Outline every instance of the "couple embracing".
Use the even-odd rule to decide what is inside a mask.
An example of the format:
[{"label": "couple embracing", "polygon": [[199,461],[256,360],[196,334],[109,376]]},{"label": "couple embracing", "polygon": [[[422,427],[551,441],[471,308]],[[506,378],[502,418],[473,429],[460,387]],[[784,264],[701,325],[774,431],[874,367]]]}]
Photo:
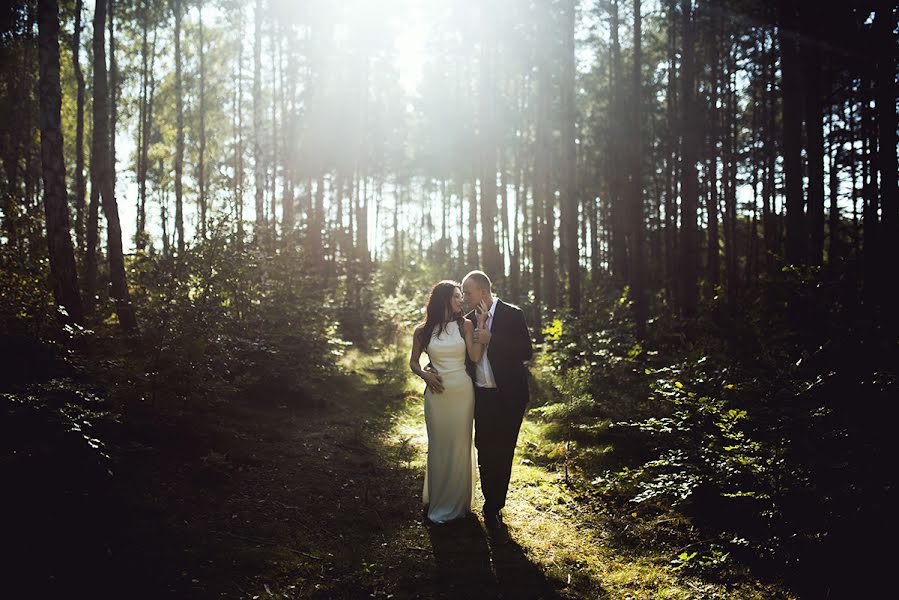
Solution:
[{"label": "couple embracing", "polygon": [[[500,529],[516,443],[529,395],[525,362],[533,355],[530,335],[522,312],[518,307],[504,302],[494,295],[489,277],[481,271],[471,271],[459,283],[447,280],[437,283],[432,289],[427,303],[425,320],[414,330],[410,368],[425,381],[424,408],[428,440],[428,451],[423,496],[428,522],[443,523],[464,518],[472,512],[475,500],[475,481],[479,470],[484,499],[483,516],[485,525],[491,533]],[[422,352],[428,353],[430,364],[424,369],[419,365]],[[463,304],[470,312],[463,313]]]}]

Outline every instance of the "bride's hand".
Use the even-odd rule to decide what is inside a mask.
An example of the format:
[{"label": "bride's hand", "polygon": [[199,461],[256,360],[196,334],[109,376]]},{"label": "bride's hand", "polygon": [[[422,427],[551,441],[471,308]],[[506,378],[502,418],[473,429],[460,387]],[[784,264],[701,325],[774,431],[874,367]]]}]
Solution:
[{"label": "bride's hand", "polygon": [[478,308],[477,318],[478,324],[478,329],[486,329],[486,320],[487,322],[489,308],[484,300],[479,303]]}]

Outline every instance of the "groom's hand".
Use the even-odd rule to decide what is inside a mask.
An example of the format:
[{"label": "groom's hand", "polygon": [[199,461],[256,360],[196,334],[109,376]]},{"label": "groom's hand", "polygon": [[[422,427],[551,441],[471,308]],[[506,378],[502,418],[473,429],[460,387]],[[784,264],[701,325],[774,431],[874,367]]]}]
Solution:
[{"label": "groom's hand", "polygon": [[442,393],[444,389],[442,383],[442,378],[437,371],[431,364],[425,367],[425,371],[434,374],[430,381],[427,381],[428,388],[434,393]]},{"label": "groom's hand", "polygon": [[479,343],[484,345],[488,345],[492,337],[491,331],[487,329],[476,329],[474,332],[474,342]]}]

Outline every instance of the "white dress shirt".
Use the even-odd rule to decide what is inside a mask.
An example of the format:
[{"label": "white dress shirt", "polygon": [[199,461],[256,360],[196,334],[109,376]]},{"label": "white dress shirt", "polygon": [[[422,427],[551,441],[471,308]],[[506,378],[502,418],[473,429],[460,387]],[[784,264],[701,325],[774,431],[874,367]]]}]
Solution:
[{"label": "white dress shirt", "polygon": [[[487,346],[485,346],[481,359],[476,365],[476,373],[475,383],[478,387],[485,388],[496,388],[497,386],[491,366],[487,356]],[[498,297],[494,296],[493,301],[489,309],[485,327],[488,331],[492,331],[493,318],[498,301]]]}]

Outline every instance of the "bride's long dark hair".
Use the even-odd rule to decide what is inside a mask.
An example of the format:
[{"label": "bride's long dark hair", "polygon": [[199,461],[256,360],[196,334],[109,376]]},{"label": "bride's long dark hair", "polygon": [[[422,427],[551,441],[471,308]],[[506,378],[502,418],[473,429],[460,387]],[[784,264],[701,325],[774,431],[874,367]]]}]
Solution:
[{"label": "bride's long dark hair", "polygon": [[448,312],[451,316],[451,320],[455,320],[462,332],[463,318],[462,312],[453,315],[452,300],[456,289],[461,289],[461,284],[452,280],[442,280],[433,286],[426,305],[426,315],[422,326],[418,333],[422,348],[426,348],[435,330],[440,327],[440,333],[445,333],[448,321],[444,321]]}]

